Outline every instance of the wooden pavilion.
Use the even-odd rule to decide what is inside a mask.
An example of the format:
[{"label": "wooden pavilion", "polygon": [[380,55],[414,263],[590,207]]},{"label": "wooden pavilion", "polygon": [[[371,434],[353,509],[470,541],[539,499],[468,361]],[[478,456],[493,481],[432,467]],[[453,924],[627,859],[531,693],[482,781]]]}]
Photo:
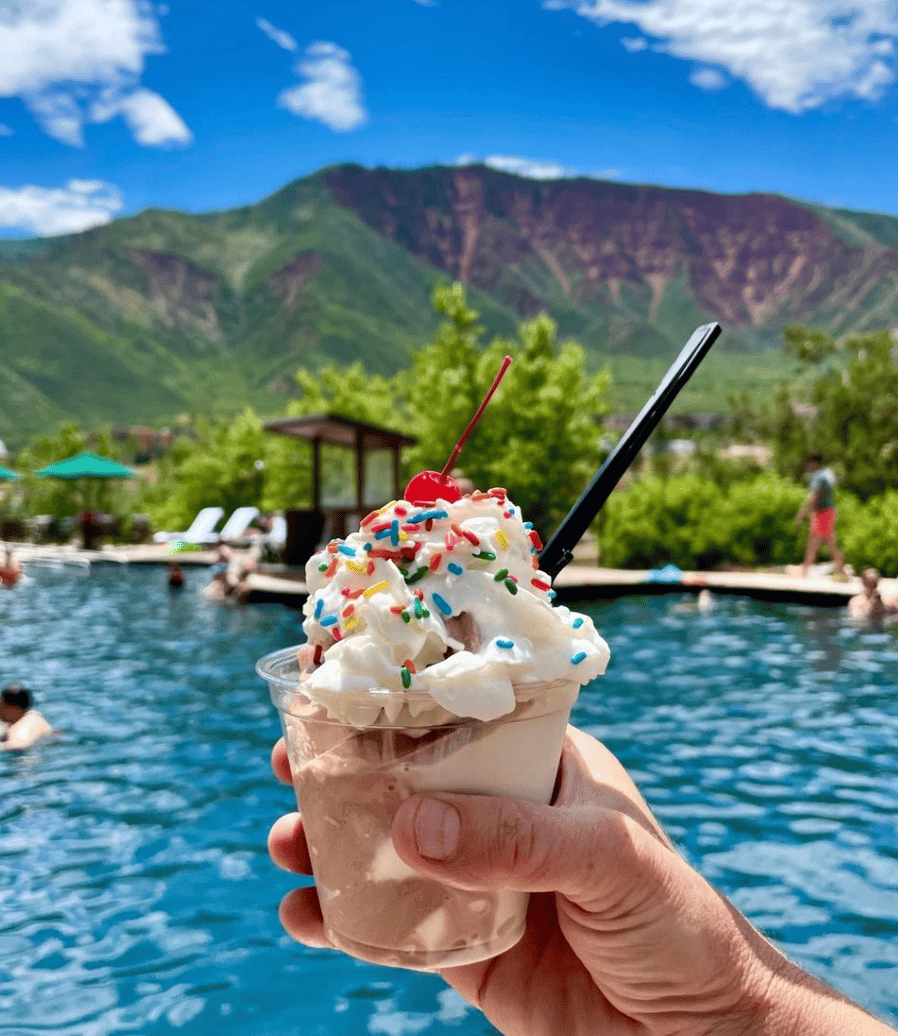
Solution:
[{"label": "wooden pavilion", "polygon": [[[284,551],[284,563],[296,566],[304,565],[322,540],[345,536],[372,506],[380,506],[388,501],[365,502],[365,463],[368,453],[390,449],[392,453],[392,499],[400,498],[400,452],[403,447],[414,445],[418,439],[380,427],[329,413],[278,419],[266,422],[263,426],[266,431],[309,442],[312,450],[311,485],[311,508],[289,508],[285,513],[287,524],[287,539]],[[322,501],[321,450],[323,443],[353,449],[355,456],[355,506],[323,506]]]}]

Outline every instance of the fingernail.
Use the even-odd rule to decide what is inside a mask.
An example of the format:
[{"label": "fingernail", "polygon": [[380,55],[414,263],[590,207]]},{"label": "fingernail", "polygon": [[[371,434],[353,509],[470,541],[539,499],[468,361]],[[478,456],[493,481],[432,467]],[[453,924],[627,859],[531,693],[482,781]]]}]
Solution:
[{"label": "fingernail", "polygon": [[415,813],[414,824],[415,841],[418,852],[423,857],[435,860],[446,860],[454,854],[458,844],[460,832],[460,817],[456,810],[439,800],[424,797],[420,802]]}]

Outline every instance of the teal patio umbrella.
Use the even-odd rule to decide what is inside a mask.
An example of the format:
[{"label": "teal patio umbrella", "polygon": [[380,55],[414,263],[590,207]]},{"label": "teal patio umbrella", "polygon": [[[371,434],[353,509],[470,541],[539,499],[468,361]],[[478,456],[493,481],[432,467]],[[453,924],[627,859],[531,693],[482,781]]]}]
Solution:
[{"label": "teal patio umbrella", "polygon": [[21,478],[20,475],[1,466],[0,467],[0,480],[17,480]]},{"label": "teal patio umbrella", "polygon": [[130,478],[139,477],[137,472],[109,458],[85,451],[36,471],[37,476],[44,477],[70,479],[93,478],[105,479],[116,478]]},{"label": "teal patio umbrella", "polygon": [[[83,480],[87,481],[134,478],[139,477],[136,471],[109,458],[85,451],[45,467],[35,473],[38,477],[71,480]],[[100,528],[93,514],[85,507],[80,518],[84,548],[88,549],[92,548],[100,534]],[[88,503],[86,489],[82,497],[84,504]]]}]

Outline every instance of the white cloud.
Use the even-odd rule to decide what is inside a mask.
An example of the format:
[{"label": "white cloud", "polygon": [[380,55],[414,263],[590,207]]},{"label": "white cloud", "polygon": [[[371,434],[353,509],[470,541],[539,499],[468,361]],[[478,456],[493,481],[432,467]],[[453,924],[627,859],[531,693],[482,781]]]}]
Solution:
[{"label": "white cloud", "polygon": [[298,50],[298,45],[295,39],[286,31],[279,29],[266,19],[260,17],[256,19],[256,26],[282,49],[292,52]]},{"label": "white cloud", "polygon": [[191,132],[178,114],[161,95],[146,89],[139,89],[124,96],[98,100],[91,108],[92,121],[103,122],[121,114],[138,143],[148,146],[161,146],[186,143],[192,139]]},{"label": "white cloud", "polygon": [[538,160],[515,156],[494,155],[482,158],[469,154],[464,154],[457,157],[454,165],[461,166],[481,164],[498,170],[533,179],[547,180],[587,176],[596,179],[619,179],[624,175],[620,169],[609,168],[585,173],[579,170],[565,167],[559,163],[549,160]]},{"label": "white cloud", "polygon": [[415,2],[422,6],[432,7],[437,5],[436,0],[415,0]]},{"label": "white cloud", "polygon": [[282,91],[278,98],[278,104],[297,115],[322,122],[335,131],[350,131],[365,123],[367,116],[362,99],[361,78],[351,62],[351,55],[335,43],[319,41],[309,45],[296,67],[296,72],[307,80],[300,85]]},{"label": "white cloud", "polygon": [[4,124],[0,123],[0,136],[11,136],[14,132],[11,127]]},{"label": "white cloud", "polygon": [[74,146],[84,146],[83,125],[104,120],[112,110],[125,118],[139,143],[157,145],[189,141],[190,131],[165,100],[140,85],[146,55],[162,53],[165,49],[151,5],[141,0],[0,0],[0,97],[20,97],[48,135]]},{"label": "white cloud", "polygon": [[724,68],[730,75],[747,83],[767,106],[798,114],[844,96],[876,101],[895,80],[895,41],[898,37],[898,8],[893,0],[754,0],[749,4],[735,4],[729,0],[543,0],[547,9],[569,8],[599,24],[622,23],[634,25],[657,42],[653,48],[678,58]]},{"label": "white cloud", "polygon": [[629,52],[634,53],[647,49],[649,45],[648,41],[643,37],[625,37],[620,40],[622,44]]},{"label": "white cloud", "polygon": [[717,69],[706,67],[694,70],[689,76],[689,80],[692,84],[701,89],[707,91],[716,91],[722,89],[728,85],[728,81],[725,75]]},{"label": "white cloud", "polygon": [[495,169],[534,179],[543,179],[547,180],[578,176],[582,174],[575,170],[569,169],[554,161],[539,160],[516,156],[495,155],[481,158],[466,154],[458,157],[455,164],[461,166],[476,164],[482,164]]},{"label": "white cloud", "polygon": [[0,226],[43,236],[49,236],[80,231],[109,222],[122,207],[122,200],[118,190],[112,185],[98,180],[71,180],[63,188],[46,188],[35,186],[12,188],[0,187]]}]

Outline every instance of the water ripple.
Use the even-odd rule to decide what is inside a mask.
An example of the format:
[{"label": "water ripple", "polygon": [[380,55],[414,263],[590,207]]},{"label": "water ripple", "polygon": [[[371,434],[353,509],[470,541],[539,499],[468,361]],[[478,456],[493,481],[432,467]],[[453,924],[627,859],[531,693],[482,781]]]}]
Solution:
[{"label": "water ripple", "polygon": [[[5,1036],[159,1035],[182,1029],[198,1036],[279,1036],[288,1031],[330,1036],[489,1033],[494,1031],[437,978],[372,967],[291,943],[276,921],[277,902],[296,881],[274,870],[264,849],[269,825],[293,800],[270,776],[268,755],[279,725],[252,667],[260,655],[301,640],[300,616],[273,606],[223,610],[196,595],[205,573],[191,572],[182,595],[168,595],[161,570],[99,569],[88,576],[42,570],[24,590],[0,595],[0,679],[29,685],[62,736],[24,755],[0,756],[0,895],[0,1026]],[[893,770],[898,731],[898,639],[894,631],[868,632],[846,625],[835,612],[723,598],[709,615],[680,608],[691,599],[653,596],[594,605],[589,609],[613,648],[609,675],[583,691],[574,716],[620,756],[687,857],[793,957],[876,1012],[893,1017],[898,983],[898,793]]]}]

